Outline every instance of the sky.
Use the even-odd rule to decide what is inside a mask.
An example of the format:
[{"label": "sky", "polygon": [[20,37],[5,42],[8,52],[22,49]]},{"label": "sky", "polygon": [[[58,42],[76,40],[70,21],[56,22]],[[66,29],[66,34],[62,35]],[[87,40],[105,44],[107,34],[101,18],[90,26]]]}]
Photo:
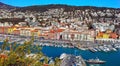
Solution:
[{"label": "sky", "polygon": [[120,8],[120,0],[0,0],[0,2],[14,6],[24,7],[25,6],[39,5],[55,4],[64,4],[76,6],[91,6],[104,7]]}]

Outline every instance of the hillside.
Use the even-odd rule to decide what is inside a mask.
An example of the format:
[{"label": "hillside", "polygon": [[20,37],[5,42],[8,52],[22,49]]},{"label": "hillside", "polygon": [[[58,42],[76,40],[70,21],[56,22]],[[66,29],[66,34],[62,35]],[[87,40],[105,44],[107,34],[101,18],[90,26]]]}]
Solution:
[{"label": "hillside", "polygon": [[10,5],[5,4],[1,2],[0,3],[0,9],[11,9],[18,8]]},{"label": "hillside", "polygon": [[101,7],[89,6],[73,6],[60,4],[50,4],[48,5],[37,5],[25,7],[22,7],[15,10],[16,11],[24,11],[22,12],[27,11],[32,11],[43,12],[48,10],[49,9],[62,8],[64,8],[66,12],[70,11],[79,10],[77,9],[81,10],[90,9],[98,10],[111,9],[116,9],[114,8]]}]

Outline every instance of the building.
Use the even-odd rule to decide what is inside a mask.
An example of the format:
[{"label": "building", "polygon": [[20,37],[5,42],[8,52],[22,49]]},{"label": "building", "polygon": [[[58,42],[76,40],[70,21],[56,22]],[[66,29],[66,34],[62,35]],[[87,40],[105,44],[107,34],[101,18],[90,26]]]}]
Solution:
[{"label": "building", "polygon": [[40,29],[35,29],[31,30],[31,37],[32,35],[38,37],[40,36]]},{"label": "building", "polygon": [[20,31],[20,35],[23,36],[31,36],[31,29],[33,28],[21,28]]},{"label": "building", "polygon": [[17,29],[13,31],[13,34],[16,35],[20,35],[20,29]]},{"label": "building", "polygon": [[62,33],[62,39],[65,40],[79,41],[93,41],[95,36],[95,35],[94,32],[95,34],[94,30],[86,30],[82,32],[81,32],[74,30],[68,30],[70,29],[66,30]]}]

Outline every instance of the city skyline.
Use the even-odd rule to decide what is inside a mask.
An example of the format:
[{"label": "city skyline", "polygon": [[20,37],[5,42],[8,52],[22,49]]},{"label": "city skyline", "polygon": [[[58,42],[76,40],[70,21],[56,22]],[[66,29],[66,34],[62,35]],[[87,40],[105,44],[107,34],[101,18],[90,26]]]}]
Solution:
[{"label": "city skyline", "polygon": [[0,2],[10,5],[15,6],[22,7],[36,5],[41,5],[54,4],[63,4],[75,6],[91,6],[104,7],[118,8],[120,8],[120,0],[109,0],[111,1],[107,0],[103,1],[105,0],[73,0],[75,1],[69,0],[70,1],[66,0],[65,1],[63,0],[35,0],[31,1],[27,0],[0,0]]}]

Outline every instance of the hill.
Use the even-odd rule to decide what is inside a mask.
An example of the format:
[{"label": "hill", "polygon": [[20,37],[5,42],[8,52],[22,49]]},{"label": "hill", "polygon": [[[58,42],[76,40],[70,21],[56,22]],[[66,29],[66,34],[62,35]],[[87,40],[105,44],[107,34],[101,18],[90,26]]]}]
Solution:
[{"label": "hill", "polygon": [[0,3],[0,9],[11,9],[18,8],[10,5],[5,4],[1,2]]},{"label": "hill", "polygon": [[43,12],[48,10],[49,9],[62,8],[64,8],[66,12],[69,11],[79,10],[77,9],[81,10],[90,9],[100,10],[109,9],[115,9],[117,8],[112,8],[102,7],[88,6],[73,6],[60,4],[50,4],[48,5],[37,5],[24,7],[19,8],[14,11],[24,11],[22,12],[27,11],[32,11]]}]

